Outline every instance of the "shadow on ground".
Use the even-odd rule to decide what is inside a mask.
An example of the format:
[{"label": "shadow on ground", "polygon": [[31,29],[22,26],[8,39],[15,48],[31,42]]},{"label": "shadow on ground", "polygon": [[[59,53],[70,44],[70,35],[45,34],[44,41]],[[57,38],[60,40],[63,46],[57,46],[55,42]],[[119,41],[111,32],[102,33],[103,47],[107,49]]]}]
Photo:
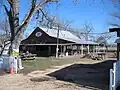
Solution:
[{"label": "shadow on ground", "polygon": [[10,73],[6,70],[0,69],[0,76],[2,76]]},{"label": "shadow on ground", "polygon": [[111,69],[114,61],[115,63],[115,60],[106,60],[108,61],[104,61],[100,63],[92,64],[74,64],[72,65],[57,71],[52,73],[48,74],[49,76],[54,77],[58,80],[66,81],[69,82],[77,84],[79,86],[80,86],[92,89],[93,90],[108,90],[109,84],[109,73],[110,67]]}]

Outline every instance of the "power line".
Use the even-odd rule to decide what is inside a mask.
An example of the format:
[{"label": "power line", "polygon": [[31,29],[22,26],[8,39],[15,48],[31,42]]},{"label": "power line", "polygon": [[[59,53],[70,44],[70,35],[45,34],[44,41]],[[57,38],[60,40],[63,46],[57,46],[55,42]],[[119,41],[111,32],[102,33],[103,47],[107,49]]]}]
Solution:
[{"label": "power line", "polygon": [[81,34],[110,34],[112,32],[108,32],[98,33],[90,33],[78,32]]}]

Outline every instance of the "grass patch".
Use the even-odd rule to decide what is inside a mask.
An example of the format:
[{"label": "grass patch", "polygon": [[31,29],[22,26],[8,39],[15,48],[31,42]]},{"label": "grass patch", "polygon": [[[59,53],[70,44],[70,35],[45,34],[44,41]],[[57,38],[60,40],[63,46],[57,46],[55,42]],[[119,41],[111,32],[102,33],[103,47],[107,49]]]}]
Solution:
[{"label": "grass patch", "polygon": [[54,66],[58,66],[66,64],[72,63],[75,61],[66,59],[62,59],[58,58],[60,59],[52,58],[46,58],[42,57],[38,57],[34,60],[26,60],[22,61],[24,68],[24,69],[19,72],[21,72],[25,74],[32,72],[30,71],[39,70],[44,70],[50,68],[52,68]]}]

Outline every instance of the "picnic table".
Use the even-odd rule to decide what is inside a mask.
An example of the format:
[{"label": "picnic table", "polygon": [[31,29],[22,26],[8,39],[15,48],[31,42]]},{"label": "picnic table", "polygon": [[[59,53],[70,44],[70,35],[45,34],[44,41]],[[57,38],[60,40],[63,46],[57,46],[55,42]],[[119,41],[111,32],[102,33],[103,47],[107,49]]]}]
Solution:
[{"label": "picnic table", "polygon": [[85,57],[97,60],[104,60],[105,58],[105,54],[106,56],[105,52],[99,52],[97,53],[93,53],[85,54],[84,57]]},{"label": "picnic table", "polygon": [[37,54],[27,53],[23,53],[20,55],[22,59],[35,59],[36,55]]},{"label": "picnic table", "polygon": [[105,52],[96,52],[98,53],[93,53],[91,57],[92,57],[92,59],[100,60],[104,60],[106,55]]},{"label": "picnic table", "polygon": [[106,53],[104,52],[98,52],[97,54],[99,59],[100,57],[103,61],[105,59]]}]

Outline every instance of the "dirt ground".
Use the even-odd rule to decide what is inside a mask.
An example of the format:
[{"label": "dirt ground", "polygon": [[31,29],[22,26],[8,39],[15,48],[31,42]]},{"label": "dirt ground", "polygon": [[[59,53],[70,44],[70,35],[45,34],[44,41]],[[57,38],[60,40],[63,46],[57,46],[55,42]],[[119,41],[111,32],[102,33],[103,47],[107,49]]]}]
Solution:
[{"label": "dirt ground", "polygon": [[60,66],[54,66],[53,69],[41,70],[34,71],[25,75],[21,73],[22,74],[6,75],[1,75],[0,78],[0,90],[108,90],[109,84],[109,69],[112,68],[112,65],[115,60],[114,58],[109,59],[101,61],[99,61],[88,59],[80,59],[79,55],[74,57],[70,57],[66,58],[63,59],[73,59],[76,61],[73,63]]}]

